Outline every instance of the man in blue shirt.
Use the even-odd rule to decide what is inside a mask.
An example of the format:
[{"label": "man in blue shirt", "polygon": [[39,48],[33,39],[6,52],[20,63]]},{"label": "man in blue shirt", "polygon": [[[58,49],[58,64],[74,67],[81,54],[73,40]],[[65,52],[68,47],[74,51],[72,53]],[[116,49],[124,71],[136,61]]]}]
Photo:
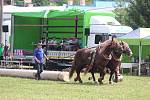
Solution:
[{"label": "man in blue shirt", "polygon": [[42,50],[42,45],[43,44],[39,43],[38,42],[37,47],[34,51],[34,57],[37,70],[36,79],[39,80],[40,80],[41,76],[40,78],[40,75],[43,71],[44,57],[48,60],[48,58],[44,53],[43,48]]}]

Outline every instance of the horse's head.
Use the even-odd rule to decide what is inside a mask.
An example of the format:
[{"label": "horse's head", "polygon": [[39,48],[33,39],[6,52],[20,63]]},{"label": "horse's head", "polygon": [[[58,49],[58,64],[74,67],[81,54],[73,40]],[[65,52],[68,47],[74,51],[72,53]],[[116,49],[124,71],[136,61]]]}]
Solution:
[{"label": "horse's head", "polygon": [[112,50],[116,52],[121,53],[123,52],[123,47],[117,39],[112,37],[112,39],[109,45],[111,46],[109,47],[113,49]]},{"label": "horse's head", "polygon": [[128,55],[129,57],[132,56],[133,52],[132,54],[132,51],[127,43],[123,41],[120,41],[120,45],[121,44],[123,49],[123,53]]}]

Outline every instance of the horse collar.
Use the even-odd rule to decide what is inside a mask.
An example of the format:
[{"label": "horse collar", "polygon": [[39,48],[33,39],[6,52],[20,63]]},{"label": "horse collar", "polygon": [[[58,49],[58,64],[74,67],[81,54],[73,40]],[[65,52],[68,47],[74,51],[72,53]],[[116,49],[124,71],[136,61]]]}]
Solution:
[{"label": "horse collar", "polygon": [[111,60],[112,56],[110,54],[109,57],[106,57],[102,52],[102,56],[107,60]]},{"label": "horse collar", "polygon": [[114,56],[114,53],[112,51],[111,54],[114,60],[117,61],[122,61],[122,55],[118,58]]}]

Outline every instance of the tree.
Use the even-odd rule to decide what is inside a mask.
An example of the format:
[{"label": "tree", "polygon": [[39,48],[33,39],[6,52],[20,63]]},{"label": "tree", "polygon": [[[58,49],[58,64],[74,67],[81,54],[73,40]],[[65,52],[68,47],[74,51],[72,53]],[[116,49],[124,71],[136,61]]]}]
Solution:
[{"label": "tree", "polygon": [[128,20],[125,21],[127,21],[129,25],[139,27],[150,27],[150,19],[149,21],[150,17],[149,14],[150,16],[150,0],[133,0],[129,2],[131,3],[130,4],[128,8],[127,7],[127,12]]},{"label": "tree", "polygon": [[35,6],[46,6],[50,5],[57,6],[62,6],[63,4],[67,4],[67,0],[32,0],[32,2],[34,5]]},{"label": "tree", "polygon": [[116,6],[114,7],[116,7],[114,11],[114,12],[116,16],[115,15],[116,18],[120,23],[125,25],[126,23],[125,19],[126,13],[126,9],[125,11],[127,2],[126,0],[115,0],[116,4]]},{"label": "tree", "polygon": [[128,19],[127,12],[128,4],[129,6],[130,2],[128,2],[132,0],[115,0],[116,4],[114,12],[116,16],[115,16],[118,21],[123,25],[128,25],[127,21]]},{"label": "tree", "polygon": [[[131,0],[128,2],[128,6],[126,7],[125,7],[122,5],[121,5],[114,11],[116,15],[116,18],[122,23],[126,25],[128,25],[135,29],[139,27],[150,27],[150,15],[149,17],[150,13],[150,0]],[[118,1],[122,2],[120,1],[124,2],[121,0],[117,0],[118,3]]]},{"label": "tree", "polygon": [[49,0],[32,0],[33,5],[36,6],[48,6],[50,4]]},{"label": "tree", "polygon": [[52,6],[53,5],[58,6],[62,6],[63,4],[67,4],[67,1],[69,0],[49,0]]}]

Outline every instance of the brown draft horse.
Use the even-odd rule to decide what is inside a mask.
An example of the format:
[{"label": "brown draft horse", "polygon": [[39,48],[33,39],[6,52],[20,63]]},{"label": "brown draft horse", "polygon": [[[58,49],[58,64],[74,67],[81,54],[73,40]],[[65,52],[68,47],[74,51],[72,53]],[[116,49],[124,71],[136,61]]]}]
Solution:
[{"label": "brown draft horse", "polygon": [[[110,69],[110,73],[109,82],[111,85],[112,81],[111,83],[112,75],[115,74],[115,82],[118,82],[118,74],[120,74],[120,72],[119,72],[121,64],[122,56],[123,53],[129,56],[129,58],[132,54],[132,53],[131,49],[130,49],[128,44],[125,42],[121,41],[120,44],[122,45],[123,51],[122,52],[114,51],[116,50],[112,51],[111,56],[112,54],[112,58],[111,59],[106,66],[106,68]],[[95,79],[94,72],[94,68],[96,67],[93,67],[91,71],[92,77],[94,82],[96,82]]]},{"label": "brown draft horse", "polygon": [[120,69],[121,65],[122,55],[123,53],[129,56],[129,57],[132,56],[133,53],[132,53],[131,49],[130,49],[128,44],[125,42],[121,41],[121,44],[123,48],[123,52],[122,53],[120,52],[113,51],[112,54],[112,59],[108,62],[109,63],[105,66],[110,69],[110,71],[109,84],[113,83],[111,82],[112,76],[114,73],[115,75],[115,82],[118,82],[118,74],[120,74]]},{"label": "brown draft horse", "polygon": [[104,77],[105,72],[104,71],[105,67],[111,58],[110,55],[113,50],[120,52],[122,51],[122,47],[119,43],[119,41],[113,38],[111,39],[113,40],[107,40],[101,44],[104,44],[100,47],[99,45],[96,49],[96,54],[94,58],[94,61],[92,65],[92,66],[89,66],[91,63],[92,55],[91,57],[93,50],[91,49],[86,48],[82,49],[79,49],[75,55],[71,70],[70,70],[69,74],[69,78],[70,78],[74,75],[73,74],[75,70],[77,74],[77,77],[73,80],[76,81],[80,81],[78,82],[82,83],[82,81],[80,77],[80,73],[83,68],[87,68],[88,69],[87,71],[92,68],[93,65],[94,66],[100,69],[100,78],[98,80],[101,84]]}]

